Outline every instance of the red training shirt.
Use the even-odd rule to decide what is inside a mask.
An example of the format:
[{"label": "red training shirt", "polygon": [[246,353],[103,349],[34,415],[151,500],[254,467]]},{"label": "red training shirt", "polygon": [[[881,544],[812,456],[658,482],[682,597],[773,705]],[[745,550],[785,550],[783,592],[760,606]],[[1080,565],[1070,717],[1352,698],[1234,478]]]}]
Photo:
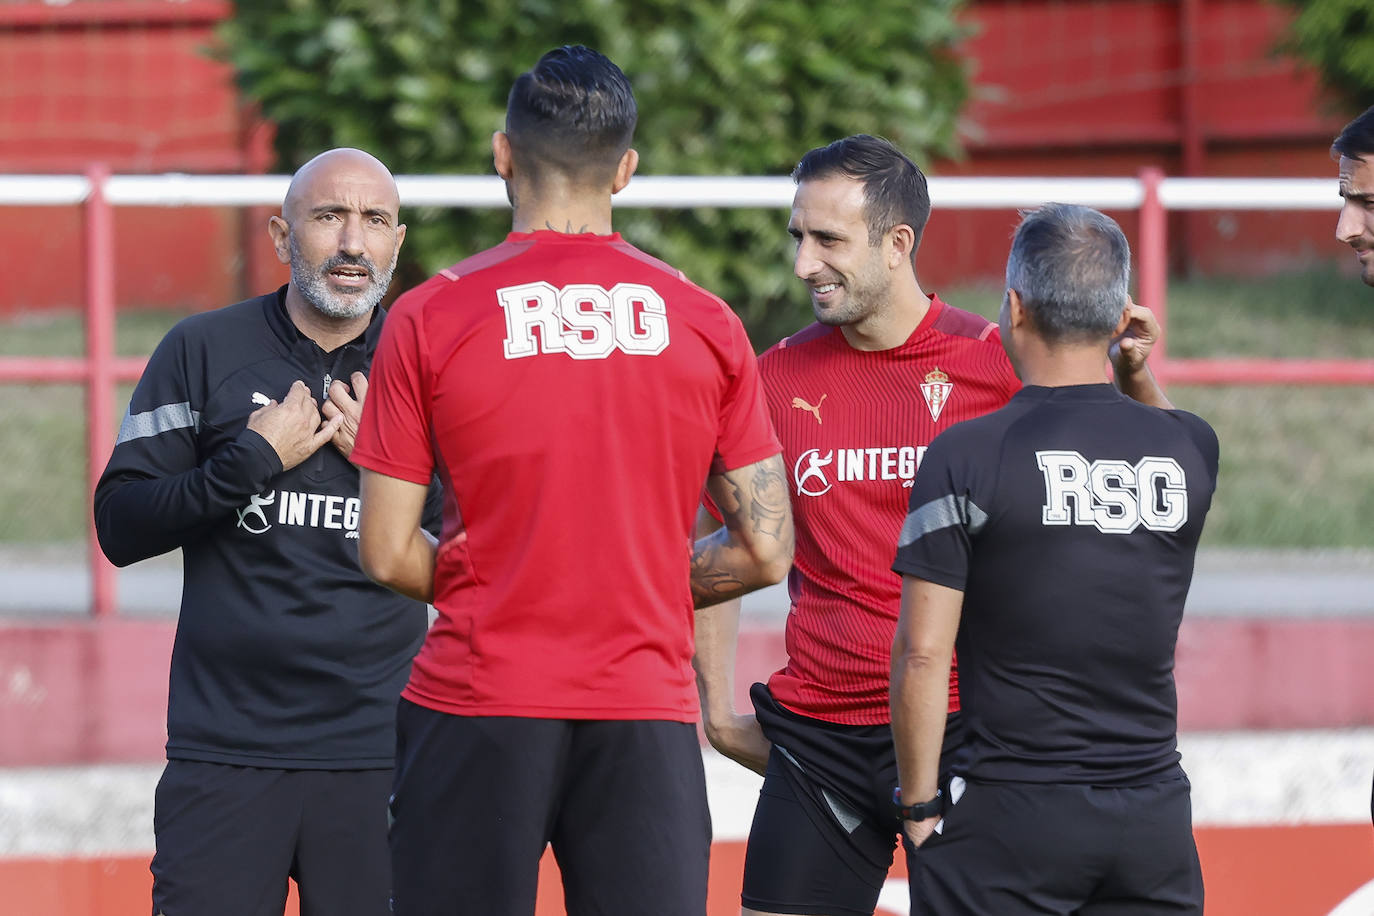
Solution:
[{"label": "red training shirt", "polygon": [[[770,414],[784,449],[797,534],[795,557],[789,580],[792,608],[784,631],[788,663],[767,682],[777,701],[794,712],[838,724],[869,725],[889,723],[890,652],[900,608],[901,578],[889,568],[919,462],[932,438],[950,425],[1001,408],[1021,386],[1002,347],[996,323],[949,306],[933,295],[927,314],[906,342],[885,352],[852,349],[840,329],[814,324],[781,341],[759,359]],[[957,673],[951,670],[950,711],[958,710]]]},{"label": "red training shirt", "polygon": [[391,310],[374,363],[353,460],[365,468],[420,484],[437,469],[444,487],[445,513],[435,578],[437,619],[414,662],[405,698],[435,710],[462,715],[696,721],[698,706],[692,667],[694,611],[688,582],[693,519],[704,478],[765,459],[780,451],[765,410],[755,357],[739,319],[722,301],[687,281],[681,273],[614,236],[539,232],[510,234],[505,243],[457,264],[404,295]]}]

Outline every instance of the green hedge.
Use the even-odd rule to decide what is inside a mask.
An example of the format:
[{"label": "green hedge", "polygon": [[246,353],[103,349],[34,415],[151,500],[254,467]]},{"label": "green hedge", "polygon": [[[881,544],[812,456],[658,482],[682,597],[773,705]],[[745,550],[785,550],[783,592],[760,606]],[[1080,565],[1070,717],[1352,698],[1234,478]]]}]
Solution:
[{"label": "green hedge", "polygon": [[[641,116],[636,140],[643,175],[786,175],[805,150],[858,131],[887,136],[918,161],[956,153],[955,121],[968,92],[965,65],[955,53],[965,29],[954,19],[960,0],[872,0],[862,5],[781,0],[396,0],[387,4],[368,0],[253,0],[236,4],[236,16],[222,28],[220,53],[233,64],[241,90],[277,127],[278,166],[288,171],[324,148],[343,145],[365,148],[400,173],[490,174],[489,135],[503,125],[506,94],[514,78],[554,45],[583,43],[608,55],[625,70],[636,90]],[[725,297],[743,316],[757,345],[764,346],[806,321],[809,311],[800,284],[791,275],[785,212],[700,209],[692,211],[619,211],[617,225],[632,242],[684,269],[692,279]],[[509,213],[409,209],[407,282],[499,241],[509,229]]]},{"label": "green hedge", "polygon": [[1324,85],[1337,97],[1352,116],[1374,104],[1374,7],[1369,0],[1281,0],[1284,4],[1295,9],[1296,13],[1283,44],[1285,50],[1316,66]]}]

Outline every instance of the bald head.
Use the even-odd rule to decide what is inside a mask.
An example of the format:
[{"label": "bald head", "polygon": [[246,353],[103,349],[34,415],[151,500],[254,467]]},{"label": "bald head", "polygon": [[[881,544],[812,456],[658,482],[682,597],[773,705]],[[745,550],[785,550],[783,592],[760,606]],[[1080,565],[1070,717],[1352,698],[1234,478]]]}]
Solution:
[{"label": "bald head", "polygon": [[293,176],[283,203],[282,215],[290,223],[303,204],[308,209],[321,194],[328,194],[340,181],[360,186],[372,185],[374,194],[388,202],[394,218],[399,212],[399,196],[392,173],[380,160],[365,151],[353,148],[335,148],[319,154],[300,167]]},{"label": "bald head", "polygon": [[288,307],[309,306],[326,318],[348,320],[365,317],[381,301],[389,285],[406,229],[399,221],[399,196],[393,175],[381,161],[360,149],[340,148],[323,152],[302,166],[293,176],[279,216],[271,218],[269,227],[279,260],[291,266],[292,276],[287,295]]}]

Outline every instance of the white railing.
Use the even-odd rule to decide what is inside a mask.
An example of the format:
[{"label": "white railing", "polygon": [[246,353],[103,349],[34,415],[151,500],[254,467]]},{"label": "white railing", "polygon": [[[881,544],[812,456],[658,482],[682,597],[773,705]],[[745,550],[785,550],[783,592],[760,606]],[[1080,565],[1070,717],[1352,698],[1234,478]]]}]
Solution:
[{"label": "white railing", "polygon": [[[109,451],[115,381],[137,379],[144,360],[114,357],[114,206],[279,206],[291,179],[282,175],[111,175],[99,165],[84,175],[0,175],[0,206],[82,206],[85,216],[86,354],[82,357],[0,357],[0,382],[81,382],[86,388],[88,490],[92,492]],[[1108,178],[1018,177],[933,177],[928,184],[935,209],[1000,209],[1032,207],[1051,200],[1114,210],[1137,210],[1139,220],[1136,250],[1139,300],[1165,321],[1168,210],[1335,210],[1340,204],[1334,179],[1167,178],[1156,169],[1145,169],[1136,177]],[[1151,357],[1155,372],[1168,382],[1206,384],[1374,384],[1374,360],[1170,360],[1162,340]],[[614,200],[618,206],[645,208],[789,208],[794,188],[788,177],[638,177]],[[396,177],[403,206],[502,208],[508,206],[504,184],[497,176],[404,175]],[[92,588],[91,609],[96,617],[114,613],[116,597],[113,570],[100,552],[92,525],[88,533]]]},{"label": "white railing", "polygon": [[[1108,209],[1140,209],[1146,196],[1142,178],[933,177],[928,179],[933,207],[953,209],[996,209],[1034,206],[1049,200]],[[1339,206],[1335,179],[1171,178],[1161,178],[1158,189],[1161,205],[1167,210],[1332,210]],[[279,206],[290,179],[283,175],[194,175],[173,173],[157,175],[112,175],[105,181],[105,200],[115,206]],[[786,177],[683,177],[639,176],[614,200],[618,206],[646,208],[734,207],[789,207],[795,185]],[[496,176],[400,175],[396,179],[404,206],[499,208],[508,206],[503,182]],[[80,205],[89,197],[92,179],[82,175],[0,175],[0,205]]]}]

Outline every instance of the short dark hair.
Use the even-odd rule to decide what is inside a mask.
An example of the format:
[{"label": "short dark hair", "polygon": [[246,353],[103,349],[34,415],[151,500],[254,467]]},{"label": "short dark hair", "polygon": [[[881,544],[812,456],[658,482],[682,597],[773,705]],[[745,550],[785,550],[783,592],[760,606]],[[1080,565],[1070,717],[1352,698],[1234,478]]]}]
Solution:
[{"label": "short dark hair", "polygon": [[1344,127],[1333,143],[1331,149],[1333,157],[1343,157],[1362,160],[1367,156],[1374,153],[1374,107],[1371,107]]},{"label": "short dark hair", "polygon": [[611,180],[621,157],[630,146],[637,120],[637,108],[631,87],[624,73],[604,55],[578,44],[556,48],[543,55],[533,68],[516,79],[508,96],[506,127],[514,158],[536,174],[541,170],[553,170],[578,180]]},{"label": "short dark hair", "polygon": [[840,175],[861,181],[865,191],[864,213],[871,246],[877,245],[885,234],[899,224],[911,226],[915,236],[914,253],[930,215],[930,203],[926,177],[918,167],[889,141],[866,134],[858,134],[812,150],[804,155],[792,173],[795,184]]},{"label": "short dark hair", "polygon": [[1119,321],[1126,302],[1130,270],[1130,248],[1117,222],[1098,211],[1084,206],[1049,203],[1025,214],[1015,232],[1006,270],[1006,287],[1016,291],[1039,333],[1048,341],[1093,340],[1109,337]]}]

